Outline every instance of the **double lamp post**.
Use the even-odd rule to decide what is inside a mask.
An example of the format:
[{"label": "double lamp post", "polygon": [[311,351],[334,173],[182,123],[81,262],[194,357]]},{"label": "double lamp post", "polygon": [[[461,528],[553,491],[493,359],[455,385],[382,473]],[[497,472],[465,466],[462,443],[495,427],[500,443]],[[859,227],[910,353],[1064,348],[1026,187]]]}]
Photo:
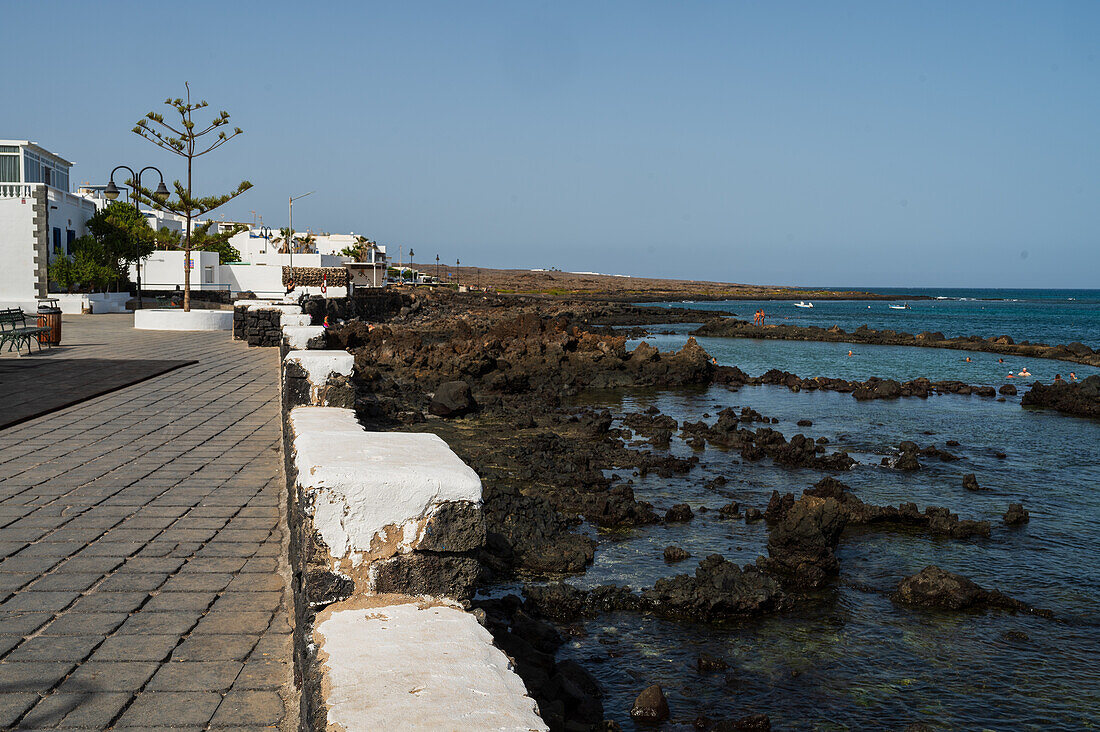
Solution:
[{"label": "double lamp post", "polygon": [[[130,185],[127,193],[130,204],[140,213],[139,204],[134,195],[134,190],[141,190],[141,175],[148,170],[156,171],[161,180],[153,196],[158,200],[162,201],[168,198],[169,192],[164,183],[163,175],[159,169],[154,166],[145,166],[136,175],[131,167],[124,165],[119,165],[112,170],[109,182],[104,191],[105,198],[114,202],[121,194],[113,179],[114,173],[121,169],[126,169],[131,174]],[[137,241],[135,239],[135,264],[137,275],[137,310],[142,307],[140,254]],[[185,264],[190,267],[190,262]]]}]

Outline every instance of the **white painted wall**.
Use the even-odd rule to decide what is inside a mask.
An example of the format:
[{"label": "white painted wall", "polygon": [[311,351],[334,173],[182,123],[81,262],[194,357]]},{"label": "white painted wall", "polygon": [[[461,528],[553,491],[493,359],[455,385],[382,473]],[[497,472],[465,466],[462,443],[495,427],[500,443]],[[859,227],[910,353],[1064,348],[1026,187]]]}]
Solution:
[{"label": "white painted wall", "polygon": [[230,290],[234,293],[249,291],[253,292],[260,296],[283,295],[286,289],[282,282],[282,270],[280,266],[274,266],[250,264],[229,264],[220,266],[220,277],[222,282],[229,285]]},{"label": "white painted wall", "polygon": [[[182,290],[184,279],[184,258],[185,252],[172,250],[156,250],[142,263],[142,290],[173,290],[177,284]],[[191,290],[224,290],[218,256],[217,252],[191,251]],[[136,270],[131,265],[130,272],[131,279],[136,281]]]},{"label": "white painted wall", "polygon": [[33,217],[33,199],[29,197],[7,197],[0,195],[0,264],[0,305],[22,307],[22,303],[32,303],[37,295],[35,288],[34,236]]}]

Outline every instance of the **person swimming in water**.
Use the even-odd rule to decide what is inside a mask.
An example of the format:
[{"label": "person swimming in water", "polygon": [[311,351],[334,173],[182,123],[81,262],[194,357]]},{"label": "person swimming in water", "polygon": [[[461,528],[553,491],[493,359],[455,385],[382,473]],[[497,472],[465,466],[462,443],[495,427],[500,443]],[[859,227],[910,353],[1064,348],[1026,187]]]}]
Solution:
[{"label": "person swimming in water", "polygon": [[1061,374],[1056,374],[1054,381],[1054,383],[1065,383],[1065,382],[1062,377]]},{"label": "person swimming in water", "polygon": [[1076,381],[1077,379],[1075,372],[1070,372],[1070,380],[1072,381]]},{"label": "person swimming in water", "polygon": [[970,361],[971,363],[971,359],[969,356],[965,358],[965,361],[969,363]]},{"label": "person swimming in water", "polygon": [[1009,372],[1006,376],[1005,378],[1008,379],[1014,379],[1015,377],[1015,375],[1011,372]]},{"label": "person swimming in water", "polygon": [[847,357],[852,357],[853,355],[853,351],[851,350],[849,350],[847,355],[849,356]]},{"label": "person swimming in water", "polygon": [[1031,375],[1026,366],[1017,374],[1020,376],[1026,377]]}]

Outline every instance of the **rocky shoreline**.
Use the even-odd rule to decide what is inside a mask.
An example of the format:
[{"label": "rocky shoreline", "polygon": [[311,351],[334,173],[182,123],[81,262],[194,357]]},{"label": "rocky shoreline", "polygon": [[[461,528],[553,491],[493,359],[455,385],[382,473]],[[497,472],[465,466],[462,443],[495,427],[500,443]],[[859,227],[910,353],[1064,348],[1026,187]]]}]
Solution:
[{"label": "rocky shoreline", "polygon": [[948,338],[939,332],[924,332],[916,334],[891,330],[877,330],[862,326],[851,332],[835,327],[829,328],[775,324],[759,326],[747,321],[731,317],[709,320],[691,333],[697,336],[835,342],[858,344],[925,347],[991,353],[1021,357],[1051,359],[1100,367],[1100,353],[1080,342],[1054,346],[1026,341],[1017,343],[1007,335],[983,337],[974,335]]},{"label": "rocky shoreline", "polygon": [[[483,478],[487,542],[479,556],[482,586],[525,580],[525,595],[474,601],[501,647],[512,657],[551,729],[617,729],[605,717],[600,686],[581,665],[555,657],[564,640],[562,626],[605,612],[636,612],[719,623],[785,612],[817,597],[841,573],[836,550],[848,529],[920,531],[950,541],[986,541],[995,530],[988,522],[963,519],[946,507],[877,506],[864,503],[837,477],[856,462],[843,450],[830,452],[827,439],[779,433],[772,419],[751,410],[721,410],[712,422],[683,422],[653,410],[616,416],[605,410],[573,406],[569,399],[588,389],[741,387],[758,384],[782,385],[792,390],[827,389],[851,393],[861,400],[948,393],[993,396],[992,387],[974,387],[957,382],[805,379],[777,370],[753,378],[733,367],[719,367],[692,338],[678,353],[661,353],[645,343],[628,352],[625,335],[609,326],[657,323],[653,309],[615,304],[431,292],[404,296],[400,311],[380,323],[353,321],[328,332],[329,347],[346,348],[355,355],[356,411],[368,429],[434,431]],[[800,496],[774,494],[766,509],[729,504],[719,512],[723,519],[767,522],[767,556],[741,566],[718,554],[701,559],[694,572],[657,580],[648,588],[607,586],[584,591],[559,580],[583,572],[592,561],[599,541],[578,530],[584,522],[604,530],[691,521],[693,508],[681,503],[663,510],[635,497],[630,475],[688,475],[706,447],[738,452],[746,465],[769,458],[774,465],[816,470],[828,474]],[[894,588],[896,603],[942,611],[1004,610],[1045,614],[943,570],[929,568]],[[884,463],[896,470],[918,470],[921,456],[955,459],[949,452],[905,442]],[[1072,394],[1040,390],[1035,402],[1061,409],[1092,397],[1084,383]],[[667,451],[674,434],[694,448],[695,455],[679,457]],[[1016,503],[1005,513],[1005,527],[1026,522],[1026,509]],[[697,322],[697,313],[661,311],[662,321]],[[740,729],[730,721],[708,723],[698,729]],[[669,546],[668,561],[683,561],[687,553]]]}]

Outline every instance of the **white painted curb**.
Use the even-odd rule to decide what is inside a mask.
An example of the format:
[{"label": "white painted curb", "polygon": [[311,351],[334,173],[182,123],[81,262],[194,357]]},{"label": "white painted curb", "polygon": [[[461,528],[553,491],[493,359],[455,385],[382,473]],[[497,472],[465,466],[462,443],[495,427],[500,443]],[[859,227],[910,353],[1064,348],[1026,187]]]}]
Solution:
[{"label": "white painted curb", "polygon": [[188,312],[175,309],[141,309],[134,312],[134,329],[186,331],[231,331],[233,326],[233,312],[228,310],[209,310],[201,309]]}]

